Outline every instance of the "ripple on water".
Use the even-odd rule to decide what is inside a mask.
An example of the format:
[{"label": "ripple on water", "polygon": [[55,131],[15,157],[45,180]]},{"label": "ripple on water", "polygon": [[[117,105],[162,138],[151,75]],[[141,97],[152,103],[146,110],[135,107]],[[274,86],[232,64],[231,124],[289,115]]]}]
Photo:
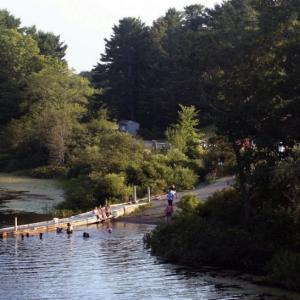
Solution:
[{"label": "ripple on water", "polygon": [[[42,240],[37,237],[10,239],[0,240],[0,299],[81,299],[131,299],[202,299],[209,300],[258,299],[257,294],[263,291],[252,291],[243,287],[237,288],[226,288],[204,274],[189,271],[184,268],[160,262],[157,258],[151,256],[148,250],[143,248],[142,239],[143,234],[153,228],[152,226],[114,223],[112,235],[108,233],[106,225],[92,226],[76,230],[74,234],[69,237],[65,234],[47,233]],[[83,239],[82,234],[85,230],[90,233],[90,239]]]}]

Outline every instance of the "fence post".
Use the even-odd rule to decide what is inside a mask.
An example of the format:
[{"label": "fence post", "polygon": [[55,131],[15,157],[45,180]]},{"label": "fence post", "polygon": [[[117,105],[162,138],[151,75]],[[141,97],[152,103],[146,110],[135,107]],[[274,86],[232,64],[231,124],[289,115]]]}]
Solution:
[{"label": "fence post", "polygon": [[17,221],[17,217],[15,217],[15,230],[16,232],[18,228]]},{"label": "fence post", "polygon": [[148,201],[150,204],[151,200],[151,196],[150,187],[147,187],[147,191]]},{"label": "fence post", "polygon": [[137,195],[136,186],[134,186],[134,192],[133,190],[134,196],[134,203],[137,203]]}]

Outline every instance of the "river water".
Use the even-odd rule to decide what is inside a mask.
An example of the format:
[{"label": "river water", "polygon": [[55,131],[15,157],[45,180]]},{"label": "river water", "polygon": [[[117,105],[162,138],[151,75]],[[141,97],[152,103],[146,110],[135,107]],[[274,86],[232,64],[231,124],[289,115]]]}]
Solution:
[{"label": "river water", "polygon": [[57,204],[63,201],[64,197],[64,192],[59,186],[58,182],[54,180],[44,179],[35,179],[23,176],[17,176],[9,174],[0,173],[0,228],[3,227],[14,224],[14,217],[17,216],[19,224],[26,224],[26,223],[43,221],[51,218],[50,214]]},{"label": "river water", "polygon": [[[152,230],[153,226],[149,225],[115,222],[113,223],[76,228],[73,235],[50,233],[45,233],[41,240],[37,235],[22,239],[20,236],[16,238],[0,239],[0,300],[63,299],[81,300],[90,299],[131,299],[212,299],[216,300],[223,299],[261,299],[300,299],[300,295],[290,294],[284,291],[266,287],[260,287],[239,279],[223,275],[219,272],[207,272],[191,270],[184,267],[166,263],[150,255],[150,251],[144,248],[142,240],[144,234]],[[61,189],[55,190],[55,185],[50,181],[38,181],[27,178],[18,178],[8,179],[4,174],[0,180],[0,187],[16,191],[27,191],[21,196],[3,203],[1,208],[2,212],[16,211],[20,214],[27,210],[31,217],[34,212],[39,216],[45,217],[43,210],[45,203],[49,206],[62,200]],[[90,238],[84,240],[82,232],[89,232]],[[0,220],[3,225],[6,221],[0,213]],[[113,228],[110,234],[108,228]]]},{"label": "river water", "polygon": [[[174,265],[164,263],[157,258],[150,255],[149,251],[143,247],[142,236],[154,227],[148,225],[119,223],[96,225],[76,229],[73,235],[50,233],[44,234],[43,239],[33,236],[23,240],[19,237],[0,240],[0,299],[6,300],[27,299],[122,299],[216,299],[284,299],[284,292],[276,292],[276,297],[267,297],[275,290],[256,286],[251,284],[228,278],[224,278],[190,270]],[[82,238],[83,232],[89,232],[90,238],[86,239]],[[112,227],[112,233],[107,232],[108,227]]]}]

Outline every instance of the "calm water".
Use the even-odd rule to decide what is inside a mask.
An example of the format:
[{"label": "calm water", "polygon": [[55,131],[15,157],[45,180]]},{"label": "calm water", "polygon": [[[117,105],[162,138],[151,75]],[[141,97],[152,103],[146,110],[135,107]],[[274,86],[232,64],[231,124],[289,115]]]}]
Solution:
[{"label": "calm water", "polygon": [[[11,238],[0,240],[0,299],[73,299],[131,299],[255,299],[270,299],[269,297],[264,298],[262,294],[271,293],[268,289],[259,288],[244,282],[237,282],[224,278],[213,278],[207,275],[189,271],[181,267],[163,263],[149,254],[149,251],[143,248],[142,238],[144,233],[152,229],[150,225],[140,225],[120,223],[114,223],[77,229],[73,235],[69,237],[65,234],[46,233],[41,241],[38,237],[30,237],[23,240]],[[91,233],[89,239],[83,239],[82,235],[84,231]],[[107,230],[108,225],[114,229],[110,235]],[[278,297],[272,299],[285,299],[280,292]]]},{"label": "calm water", "polygon": [[54,180],[44,179],[35,179],[27,177],[0,173],[0,227],[3,227],[14,224],[14,217],[17,216],[19,224],[24,224],[34,222],[42,221],[46,219],[51,219],[50,213],[57,204],[63,201],[64,197],[64,193],[62,189],[58,187],[58,183]]}]

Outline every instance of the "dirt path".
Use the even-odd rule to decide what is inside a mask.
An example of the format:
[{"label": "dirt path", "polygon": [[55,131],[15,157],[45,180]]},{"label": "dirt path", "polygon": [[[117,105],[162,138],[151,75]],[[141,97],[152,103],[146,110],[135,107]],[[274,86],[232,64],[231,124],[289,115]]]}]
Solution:
[{"label": "dirt path", "polygon": [[[117,220],[128,222],[144,224],[158,224],[164,221],[164,210],[166,206],[167,202],[166,197],[162,196],[160,200],[154,200],[151,202],[151,206],[144,209],[128,216],[122,217]],[[224,188],[233,184],[233,177],[226,177],[217,180],[211,184],[206,184],[200,185],[197,189],[189,191],[179,192],[175,201],[174,205],[179,201],[182,195],[189,193],[195,193],[200,200],[206,200],[210,196],[216,191]],[[176,205],[174,207],[176,211]]]}]

